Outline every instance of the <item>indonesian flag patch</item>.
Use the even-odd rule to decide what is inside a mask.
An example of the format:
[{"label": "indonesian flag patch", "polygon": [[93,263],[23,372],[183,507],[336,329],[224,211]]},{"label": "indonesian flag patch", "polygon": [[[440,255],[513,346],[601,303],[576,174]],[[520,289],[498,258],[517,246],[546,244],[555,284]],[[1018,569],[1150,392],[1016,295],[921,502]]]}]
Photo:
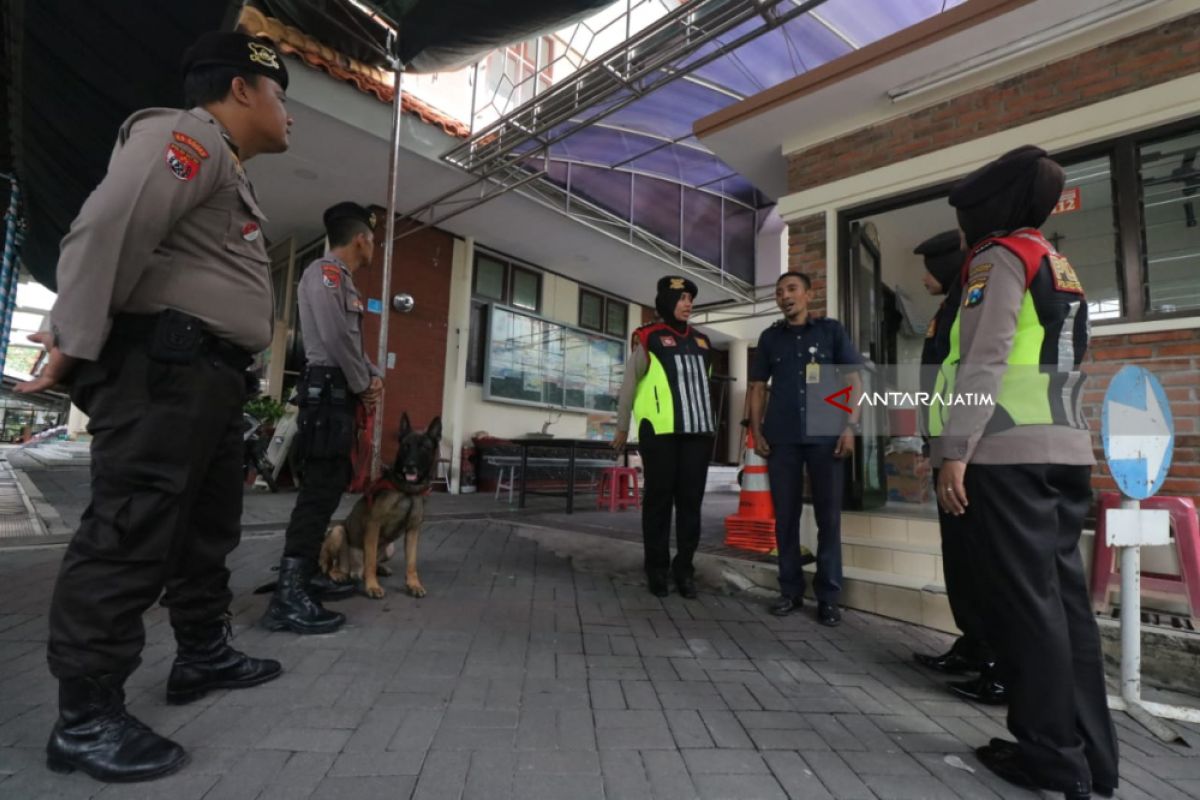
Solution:
[{"label": "indonesian flag patch", "polygon": [[244,224],[242,228],[242,236],[244,240],[251,242],[256,241],[259,237],[261,233],[261,227],[255,222],[251,221]]},{"label": "indonesian flag patch", "polygon": [[177,144],[173,143],[168,146],[165,156],[167,165],[174,177],[181,181],[191,181],[197,176],[200,170],[200,161]]}]

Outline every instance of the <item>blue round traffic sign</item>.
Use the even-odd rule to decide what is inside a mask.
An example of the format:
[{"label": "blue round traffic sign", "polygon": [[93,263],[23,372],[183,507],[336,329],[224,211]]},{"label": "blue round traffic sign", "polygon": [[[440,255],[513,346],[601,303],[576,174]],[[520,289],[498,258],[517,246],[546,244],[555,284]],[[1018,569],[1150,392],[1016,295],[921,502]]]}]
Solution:
[{"label": "blue round traffic sign", "polygon": [[1160,489],[1167,475],[1173,453],[1173,422],[1168,399],[1162,385],[1154,375],[1142,367],[1125,366],[1112,378],[1105,395],[1102,412],[1102,439],[1108,466],[1118,486],[1127,497],[1140,500],[1150,497]]}]

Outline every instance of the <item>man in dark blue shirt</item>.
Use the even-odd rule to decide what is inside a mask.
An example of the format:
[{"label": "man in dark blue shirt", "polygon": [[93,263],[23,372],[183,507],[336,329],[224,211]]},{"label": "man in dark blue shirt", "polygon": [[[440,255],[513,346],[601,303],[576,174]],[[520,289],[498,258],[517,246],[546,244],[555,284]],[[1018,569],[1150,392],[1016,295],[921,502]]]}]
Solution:
[{"label": "man in dark blue shirt", "polygon": [[[780,617],[802,608],[805,580],[801,565],[799,527],[803,503],[803,475],[807,468],[818,530],[817,571],[814,586],[820,623],[832,627],[840,623],[839,597],[842,579],[840,520],[845,470],[843,460],[853,453],[860,409],[853,401],[862,395],[858,368],[863,361],[840,322],[810,316],[811,282],[806,274],[789,270],[776,281],[776,302],[785,317],[762,333],[749,371],[750,422],[757,452],[768,460],[768,473],[775,512],[781,599],[769,610]],[[848,412],[825,400],[849,385],[851,392],[833,399],[852,410]],[[768,404],[767,381],[771,383]]]}]

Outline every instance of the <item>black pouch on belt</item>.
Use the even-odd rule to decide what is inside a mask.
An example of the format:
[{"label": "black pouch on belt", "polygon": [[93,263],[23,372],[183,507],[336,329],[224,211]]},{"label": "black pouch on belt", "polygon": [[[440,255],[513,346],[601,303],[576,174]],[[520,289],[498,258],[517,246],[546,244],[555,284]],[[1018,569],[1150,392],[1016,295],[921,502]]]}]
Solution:
[{"label": "black pouch on belt", "polygon": [[158,315],[148,347],[148,354],[151,359],[162,363],[182,365],[191,364],[199,353],[203,344],[204,332],[201,321],[194,316],[169,308]]}]

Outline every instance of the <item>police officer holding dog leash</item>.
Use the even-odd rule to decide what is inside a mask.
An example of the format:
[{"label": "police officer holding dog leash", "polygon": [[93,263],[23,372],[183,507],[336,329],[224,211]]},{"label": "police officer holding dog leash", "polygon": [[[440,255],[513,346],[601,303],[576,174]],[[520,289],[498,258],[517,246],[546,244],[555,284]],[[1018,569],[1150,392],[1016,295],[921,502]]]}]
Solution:
[{"label": "police officer holding dog leash", "polygon": [[287,530],[277,585],[262,622],[270,630],[288,630],[302,635],[335,632],[345,621],[345,615],[325,609],[320,601],[345,598],[356,592],[353,583],[337,584],[317,571],[317,561],[327,527],[352,476],[357,403],[375,406],[383,391],[382,373],[363,355],[361,326],[364,304],[351,276],[370,263],[374,252],[374,215],[354,202],[342,202],[326,210],[323,218],[330,250],[307,267],[298,285],[300,326],[305,339],[306,367],[300,383],[298,451],[303,465],[303,480]]},{"label": "police officer holding dog leash", "polygon": [[258,155],[286,151],[291,121],[284,105],[288,71],[271,43],[238,33],[204,34],[183,56],[188,110],[153,108],[137,112],[122,125],[104,178],[84,204],[61,246],[50,333],[34,335],[50,352],[45,370],[16,390],[33,393],[69,381],[72,402],[90,416],[92,499],[64,556],[49,610],[49,669],[59,681],[59,716],[47,746],[48,767],[57,772],[82,771],[102,781],[140,781],[173,772],[187,761],[185,750],[128,714],[123,684],[139,664],[145,638],[142,614],[159,599],[167,609],[178,647],[167,685],[168,703],[189,703],[214,688],[243,688],[267,682],[282,673],[278,661],[250,658],[229,646],[229,572],[224,561],[240,540],[243,487],[243,417],[252,355],[271,344],[273,310],[272,287],[259,207],[242,163]]}]

